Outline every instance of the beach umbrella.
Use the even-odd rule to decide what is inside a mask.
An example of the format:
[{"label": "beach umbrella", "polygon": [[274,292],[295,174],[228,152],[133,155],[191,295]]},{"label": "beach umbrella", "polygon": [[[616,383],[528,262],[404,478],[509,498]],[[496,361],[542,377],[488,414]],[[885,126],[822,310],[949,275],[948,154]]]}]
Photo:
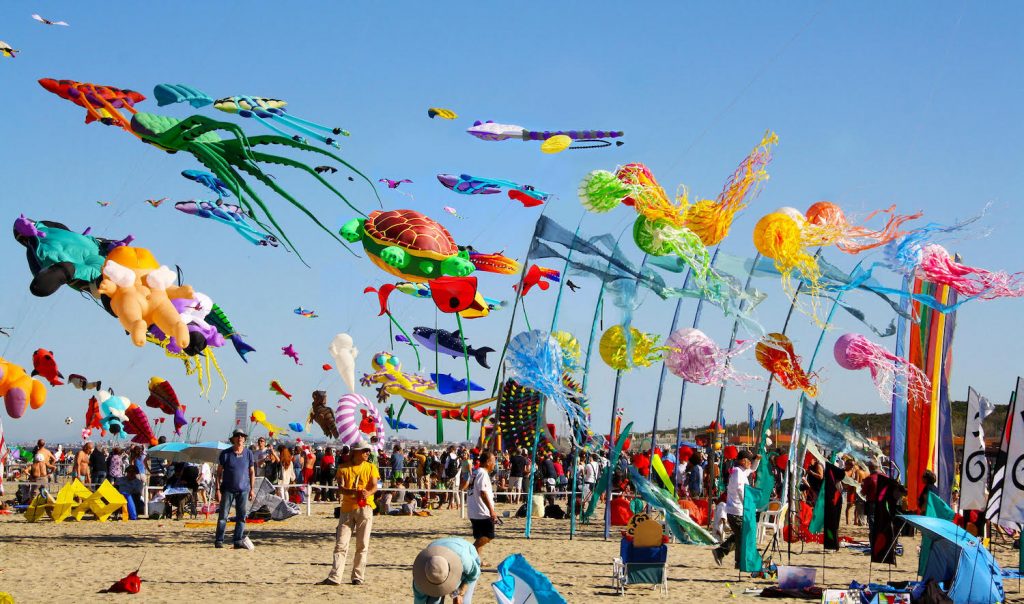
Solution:
[{"label": "beach umbrella", "polygon": [[165,460],[172,463],[182,461],[181,452],[189,446],[187,443],[175,442],[169,442],[154,446],[148,449],[148,455],[151,457]]},{"label": "beach umbrella", "polygon": [[182,451],[184,460],[197,463],[205,462],[212,463],[217,463],[219,458],[220,452],[231,447],[229,443],[214,441],[209,441],[190,445]]}]

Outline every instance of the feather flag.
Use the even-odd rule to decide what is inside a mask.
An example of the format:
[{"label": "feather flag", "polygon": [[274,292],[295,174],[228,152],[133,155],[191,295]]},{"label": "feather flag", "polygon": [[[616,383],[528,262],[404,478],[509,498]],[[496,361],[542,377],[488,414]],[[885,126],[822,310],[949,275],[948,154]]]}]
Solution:
[{"label": "feather flag", "polygon": [[[1005,526],[1011,523],[1024,524],[1024,485],[1020,483],[1019,470],[1024,461],[1024,412],[1014,407],[1012,416],[1008,414],[1007,421],[1009,428],[1009,444],[1007,450],[1006,464],[1003,468],[1005,474],[1010,480],[1003,480],[1000,508],[998,518],[1000,524]],[[1024,385],[1024,378],[1018,377],[1017,386],[1017,396]]]},{"label": "feather flag", "polygon": [[965,510],[984,510],[987,504],[987,494],[988,462],[985,452],[983,421],[994,410],[994,405],[976,392],[973,388],[969,388],[967,403],[968,404],[966,421],[959,508],[961,512]]},{"label": "feather flag", "polygon": [[[1017,414],[1017,397],[1018,391],[1013,392],[1007,412],[1006,421],[1001,436],[999,449],[996,456],[992,472],[991,485],[986,513],[986,518],[999,525],[1003,491],[1008,460],[1008,450],[1011,438],[1011,433],[1014,423],[1014,418]],[[1021,384],[1018,377],[1018,389]]]}]

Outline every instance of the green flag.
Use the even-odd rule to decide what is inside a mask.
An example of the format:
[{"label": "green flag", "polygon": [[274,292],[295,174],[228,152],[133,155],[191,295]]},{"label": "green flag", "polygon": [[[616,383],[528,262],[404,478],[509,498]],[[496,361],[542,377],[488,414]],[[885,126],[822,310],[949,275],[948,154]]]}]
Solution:
[{"label": "green flag", "polygon": [[739,559],[739,570],[743,572],[760,572],[763,568],[762,561],[756,540],[757,526],[757,503],[762,499],[762,493],[756,488],[746,484],[744,493],[743,514],[743,520],[741,533],[738,537]]},{"label": "green flag", "polygon": [[764,422],[762,422],[760,438],[757,453],[760,457],[760,463],[757,471],[756,486],[760,496],[756,506],[758,511],[762,511],[766,509],[770,501],[771,495],[775,488],[774,478],[771,469],[771,463],[767,455],[767,433],[772,423],[773,416],[775,405],[770,405],[767,411]]},{"label": "green flag", "polygon": [[618,440],[615,444],[610,456],[608,465],[602,473],[594,487],[588,507],[581,514],[581,519],[584,523],[588,523],[593,515],[600,499],[601,494],[607,492],[607,487],[616,466],[623,447],[630,434],[633,424],[631,421],[620,434]]}]

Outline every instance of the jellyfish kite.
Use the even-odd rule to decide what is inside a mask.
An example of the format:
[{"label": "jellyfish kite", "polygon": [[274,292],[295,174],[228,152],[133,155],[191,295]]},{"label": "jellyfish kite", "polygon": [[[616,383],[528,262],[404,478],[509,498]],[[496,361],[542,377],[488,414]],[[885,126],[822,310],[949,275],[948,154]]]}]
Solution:
[{"label": "jellyfish kite", "polygon": [[894,355],[860,334],[848,333],[838,338],[834,347],[834,355],[838,364],[845,369],[854,370],[868,369],[870,373],[880,397],[887,402],[891,399],[896,376],[902,376],[911,394],[907,400],[925,400],[931,387],[929,378],[922,370],[905,359]]},{"label": "jellyfish kite", "polygon": [[807,227],[811,232],[810,239],[816,239],[819,245],[833,245],[846,254],[855,254],[882,246],[913,231],[900,230],[904,223],[921,217],[924,213],[920,212],[909,215],[894,214],[895,205],[872,212],[866,217],[867,221],[880,214],[888,216],[886,224],[880,229],[876,230],[863,226],[856,226],[848,222],[844,212],[838,205],[827,201],[820,201],[811,205],[805,213]]},{"label": "jellyfish kite", "polygon": [[743,345],[730,351],[719,348],[712,339],[703,332],[694,328],[684,328],[674,332],[667,338],[665,345],[669,350],[665,357],[666,366],[671,373],[689,382],[704,385],[722,385],[729,381],[742,383],[756,378],[738,373],[731,368],[729,360],[745,351],[750,345]]},{"label": "jellyfish kite", "polygon": [[608,366],[618,371],[627,371],[633,367],[647,367],[663,358],[663,354],[668,348],[658,345],[659,336],[642,332],[633,327],[629,327],[628,337],[623,325],[617,325],[610,328],[602,335],[599,345],[599,352],[602,359]]},{"label": "jellyfish kite", "polygon": [[771,373],[781,386],[789,390],[801,390],[811,397],[815,397],[817,393],[817,385],[811,382],[817,376],[813,373],[808,374],[800,365],[800,360],[793,350],[792,343],[788,337],[780,333],[769,333],[756,344],[755,351],[756,359],[761,366]]}]

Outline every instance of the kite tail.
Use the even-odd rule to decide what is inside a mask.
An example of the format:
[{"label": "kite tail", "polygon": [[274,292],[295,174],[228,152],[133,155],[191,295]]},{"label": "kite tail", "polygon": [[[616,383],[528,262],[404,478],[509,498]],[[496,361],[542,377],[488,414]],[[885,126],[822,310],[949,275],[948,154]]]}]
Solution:
[{"label": "kite tail", "polygon": [[906,235],[911,231],[900,230],[901,226],[906,222],[920,218],[924,212],[907,215],[894,214],[895,204],[888,208],[872,212],[865,218],[868,220],[881,213],[889,215],[886,225],[880,230],[871,230],[865,227],[852,227],[844,238],[837,243],[837,248],[845,253],[854,254],[879,247]]},{"label": "kite tail", "polygon": [[234,348],[243,361],[247,363],[246,354],[257,350],[242,340],[242,337],[238,334],[234,334],[229,337],[234,347]]},{"label": "kite tail", "polygon": [[564,135],[574,140],[614,138],[618,138],[624,136],[624,131],[580,130],[571,130],[569,131],[525,131],[523,134],[523,140],[546,140],[554,136]]}]

